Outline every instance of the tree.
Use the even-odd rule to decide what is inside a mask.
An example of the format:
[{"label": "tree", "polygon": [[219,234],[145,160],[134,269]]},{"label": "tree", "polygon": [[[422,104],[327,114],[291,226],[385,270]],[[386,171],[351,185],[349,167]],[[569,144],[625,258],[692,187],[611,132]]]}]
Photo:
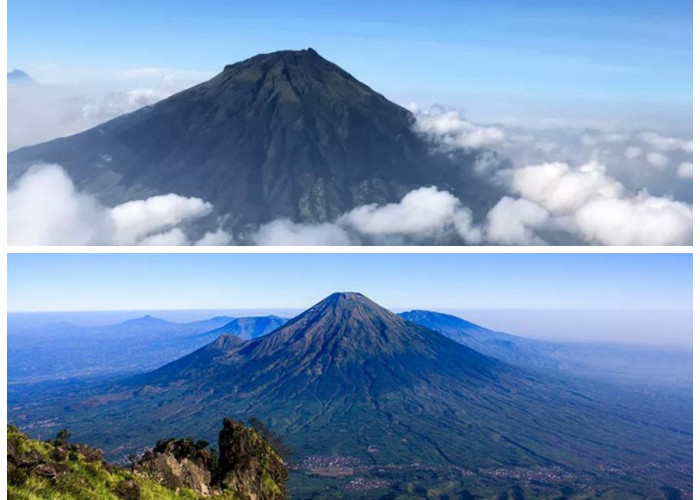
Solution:
[{"label": "tree", "polygon": [[61,446],[65,444],[71,436],[71,434],[68,430],[64,429],[61,429],[56,435],[55,439],[54,440],[54,445],[57,446]]}]

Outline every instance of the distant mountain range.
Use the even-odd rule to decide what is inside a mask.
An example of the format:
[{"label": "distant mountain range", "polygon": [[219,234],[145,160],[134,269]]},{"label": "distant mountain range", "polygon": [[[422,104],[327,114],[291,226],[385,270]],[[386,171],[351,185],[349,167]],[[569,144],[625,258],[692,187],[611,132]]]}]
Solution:
[{"label": "distant mountain range", "polygon": [[355,207],[368,204],[396,202],[413,189],[431,185],[449,191],[469,205],[479,219],[499,200],[502,193],[473,170],[479,151],[444,154],[414,131],[413,113],[393,103],[311,49],[262,54],[224,68],[222,72],[210,80],[161,101],[78,134],[10,152],[8,156],[8,178],[10,182],[38,161],[63,165],[79,188],[95,194],[109,206],[135,198],[168,193],[202,198],[214,205],[214,216],[226,216],[226,227],[245,240],[247,234],[260,224],[283,217],[302,223],[330,221]]},{"label": "distant mountain range", "polygon": [[247,317],[237,318],[216,329],[204,333],[200,335],[198,340],[206,341],[214,336],[225,335],[234,336],[242,340],[250,340],[267,334],[286,323],[288,319],[273,315],[259,317]]},{"label": "distant mountain range", "polygon": [[24,329],[8,328],[8,380],[11,384],[36,382],[141,372],[153,369],[180,357],[214,340],[222,333],[230,333],[248,339],[268,333],[281,325],[285,320],[275,316],[255,318],[236,318],[221,316],[189,323],[176,323],[149,316],[144,316],[112,325],[100,326],[81,326],[65,322]]},{"label": "distant mountain range", "polygon": [[405,319],[442,333],[455,341],[488,355],[515,365],[560,376],[568,374],[582,377],[600,379],[639,386],[692,387],[692,351],[685,349],[659,346],[625,345],[610,343],[546,341],[530,339],[488,329],[452,315],[428,311],[415,310],[398,314]]}]

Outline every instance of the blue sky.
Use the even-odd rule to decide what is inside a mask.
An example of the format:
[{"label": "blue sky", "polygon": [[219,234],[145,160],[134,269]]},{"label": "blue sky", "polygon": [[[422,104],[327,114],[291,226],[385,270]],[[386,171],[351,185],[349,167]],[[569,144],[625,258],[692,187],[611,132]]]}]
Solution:
[{"label": "blue sky", "polygon": [[606,309],[691,311],[692,307],[692,256],[685,254],[9,254],[8,259],[8,311],[209,309],[306,308],[334,291],[359,291],[388,308],[469,309]]},{"label": "blue sky", "polygon": [[197,2],[177,0],[76,1],[8,0],[8,69],[18,67],[31,71],[50,68],[57,74],[111,71],[130,68],[161,67],[217,72],[227,64],[261,52],[310,46],[389,96],[404,101],[411,98],[444,102],[458,102],[465,93],[552,99],[571,99],[689,106],[692,102],[692,2],[688,0],[587,0],[582,2],[545,0],[453,0],[389,2],[381,1],[332,2],[316,0],[291,2],[206,0]]}]

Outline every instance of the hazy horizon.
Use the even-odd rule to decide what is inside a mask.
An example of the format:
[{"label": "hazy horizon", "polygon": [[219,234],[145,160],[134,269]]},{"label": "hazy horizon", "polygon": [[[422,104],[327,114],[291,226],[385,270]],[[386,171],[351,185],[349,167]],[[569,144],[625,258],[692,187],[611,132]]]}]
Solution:
[{"label": "hazy horizon", "polygon": [[[660,310],[649,310],[642,316],[635,310],[595,309],[591,310],[571,309],[519,309],[477,308],[473,309],[435,308],[434,311],[456,316],[492,330],[537,340],[549,341],[649,345],[671,348],[692,348],[692,311]],[[83,311],[8,311],[8,335],[13,335],[11,322],[17,322],[21,325],[29,324],[34,328],[40,328],[44,325],[66,322],[79,326],[107,326],[146,316],[150,316],[175,323],[197,322],[219,316],[241,317],[274,315],[290,319],[305,310],[301,308],[271,308],[227,309],[195,309],[99,310]],[[397,314],[422,307],[386,307]],[[663,328],[667,329],[660,338],[659,332]]]}]

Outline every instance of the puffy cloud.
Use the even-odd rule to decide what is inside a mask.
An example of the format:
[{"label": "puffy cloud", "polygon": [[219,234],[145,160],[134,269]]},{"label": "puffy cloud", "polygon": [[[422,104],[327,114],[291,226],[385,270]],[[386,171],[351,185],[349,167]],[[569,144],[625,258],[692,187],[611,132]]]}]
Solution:
[{"label": "puffy cloud", "polygon": [[199,219],[210,213],[213,207],[199,198],[188,198],[172,194],[156,196],[143,200],[130,201],[112,208],[104,206],[91,196],[77,191],[68,175],[59,165],[48,164],[31,167],[8,192],[8,244],[13,245],[129,245],[141,244],[160,245],[181,245],[190,243],[180,225],[189,221]]},{"label": "puffy cloud", "polygon": [[536,203],[525,199],[516,199],[509,197],[504,197],[488,212],[486,224],[486,239],[492,243],[508,245],[541,245],[546,243],[536,235],[536,230],[542,228],[548,220],[550,214]]},{"label": "puffy cloud", "polygon": [[[495,155],[486,162],[477,159],[474,171],[502,186],[504,179],[503,172],[513,167],[518,168],[546,163],[563,163],[571,165],[581,165],[593,162],[605,164],[607,168],[606,175],[618,181],[630,192],[646,191],[655,196],[670,196],[683,202],[692,203],[692,193],[686,181],[676,176],[676,169],[669,169],[668,166],[692,161],[692,137],[655,131],[640,131],[611,128],[609,123],[588,124],[585,128],[565,122],[553,122],[548,124],[516,123],[511,120],[497,125],[481,124],[480,128],[494,128],[500,131],[502,139],[490,143],[480,153],[489,152]],[[420,109],[415,105],[409,108],[415,113],[418,129],[424,128],[431,139],[440,143],[444,149],[450,151],[462,148],[469,149],[469,145],[461,146],[455,138],[464,123],[472,123],[456,111],[446,112],[438,106]]]},{"label": "puffy cloud", "polygon": [[106,242],[113,230],[108,212],[92,197],[77,192],[70,179],[58,165],[44,165],[30,168],[18,181],[15,187],[8,190],[8,245],[85,245]]},{"label": "puffy cloud", "polygon": [[623,189],[622,185],[605,176],[603,167],[594,163],[587,164],[578,169],[574,169],[563,163],[546,163],[541,165],[529,166],[513,171],[512,188],[524,197],[541,205],[551,211],[562,213],[576,209],[593,196],[616,197]]},{"label": "puffy cloud", "polygon": [[195,242],[195,245],[202,246],[223,246],[231,244],[233,239],[232,234],[220,228],[217,231],[205,233],[202,238]]},{"label": "puffy cloud", "polygon": [[639,134],[638,135],[639,139],[647,143],[657,150],[665,152],[668,152],[676,150],[681,150],[691,154],[693,150],[692,140],[686,140],[674,137],[663,135],[656,132],[644,132]]},{"label": "puffy cloud", "polygon": [[581,232],[589,239],[605,245],[692,245],[692,210],[688,205],[667,199],[654,197],[641,193],[634,197],[622,199],[618,198],[597,198],[582,206],[575,214],[576,223]]},{"label": "puffy cloud", "polygon": [[451,229],[458,230],[462,236],[475,242],[479,240],[479,235],[471,227],[471,213],[467,208],[463,207],[457,198],[448,192],[439,191],[435,186],[418,188],[406,194],[400,202],[381,206],[374,204],[358,207],[343,216],[340,220],[341,224],[348,225],[354,228],[357,232],[368,235],[378,236],[400,234],[419,236],[437,237],[443,235]]},{"label": "puffy cloud", "polygon": [[[189,219],[199,219],[209,214],[212,210],[212,205],[198,198],[187,198],[172,194],[153,196],[145,200],[137,200],[126,202],[111,209],[109,213],[115,228],[114,237],[116,245],[124,245],[133,244],[166,227],[171,227]],[[172,234],[169,238],[175,238]]]},{"label": "puffy cloud", "polygon": [[311,224],[298,224],[286,219],[279,219],[262,226],[253,237],[253,242],[258,245],[292,245],[329,246],[348,245],[353,244],[350,235],[341,227],[333,223]]},{"label": "puffy cloud", "polygon": [[[643,191],[631,195],[622,184],[606,175],[604,167],[594,164],[586,164],[578,169],[562,163],[530,166],[513,172],[512,188],[525,199],[535,203],[548,210],[557,226],[594,244],[613,245],[686,245],[692,243],[692,209],[690,205],[666,198],[652,196]],[[516,223],[512,231],[516,238],[523,239],[529,235]],[[525,229],[542,225],[543,221],[537,219],[533,222],[524,223]]]},{"label": "puffy cloud", "polygon": [[693,162],[682,162],[679,166],[677,170],[676,177],[683,179],[693,179]]},{"label": "puffy cloud", "polygon": [[668,165],[669,161],[668,157],[661,153],[657,152],[649,152],[646,156],[647,162],[658,169],[662,169]]},{"label": "puffy cloud", "polygon": [[504,134],[499,128],[491,126],[480,126],[463,119],[458,111],[452,110],[446,111],[436,108],[426,112],[417,111],[415,127],[418,132],[425,134],[440,142],[449,149],[464,148],[478,148],[499,143],[504,139]]}]

